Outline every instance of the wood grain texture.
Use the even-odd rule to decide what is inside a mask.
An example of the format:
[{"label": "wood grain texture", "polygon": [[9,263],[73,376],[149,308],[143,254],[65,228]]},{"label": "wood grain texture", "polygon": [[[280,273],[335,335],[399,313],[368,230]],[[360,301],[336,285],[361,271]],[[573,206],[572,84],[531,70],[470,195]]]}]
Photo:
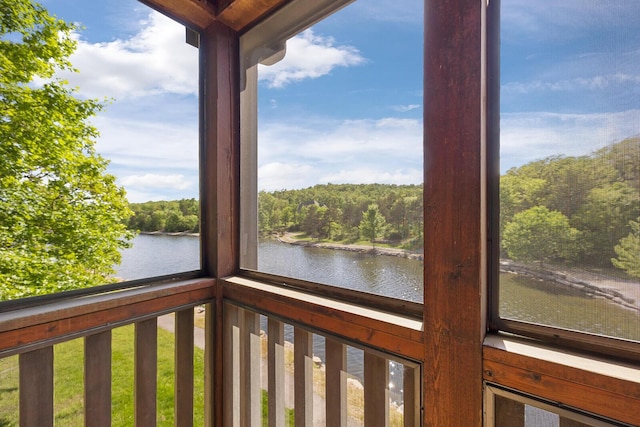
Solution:
[{"label": "wood grain texture", "polygon": [[389,427],[389,362],[386,358],[364,351],[364,425],[371,427]]},{"label": "wood grain texture", "polygon": [[268,331],[267,335],[268,341],[268,425],[282,427],[285,425],[285,403],[284,399],[285,389],[285,371],[284,348],[284,324],[276,319],[268,318]]},{"label": "wood grain texture", "polygon": [[[225,25],[215,22],[206,28],[200,35],[200,169],[201,239],[201,259],[203,272],[208,276],[221,277],[235,273],[239,266],[239,229],[240,147],[239,116],[239,43],[237,33]],[[208,336],[215,344],[210,348],[213,368],[212,377],[206,376],[206,387],[211,396],[207,401],[213,406],[206,411],[206,426],[223,425],[223,344],[224,338],[222,292],[216,288],[216,304],[209,325]]]},{"label": "wood grain texture", "polygon": [[134,366],[134,413],[136,427],[155,427],[157,422],[156,408],[157,392],[157,318],[135,323]]},{"label": "wood grain texture", "polygon": [[214,277],[223,277],[237,272],[239,256],[239,199],[240,177],[239,74],[238,35],[228,27],[216,22],[209,26],[201,36],[200,60],[201,68],[201,142],[200,146],[201,216],[201,244],[203,268],[205,274]]},{"label": "wood grain texture", "polygon": [[585,411],[635,425],[640,425],[640,412],[636,410],[640,405],[640,384],[633,382],[557,363],[484,346],[484,380],[527,393]]},{"label": "wood grain texture", "polygon": [[325,344],[326,366],[326,378],[325,382],[326,386],[326,395],[325,399],[326,409],[326,422],[328,426],[347,427],[347,386],[346,388],[347,360],[346,347],[343,343],[331,338],[326,338]]},{"label": "wood grain texture", "polygon": [[194,378],[194,309],[190,308],[175,313],[175,375],[174,380],[175,384],[174,391],[175,396],[174,401],[175,425],[182,427],[189,427],[193,426]]},{"label": "wood grain texture", "polygon": [[293,377],[295,382],[294,387],[295,394],[294,402],[295,425],[302,427],[313,427],[313,344],[312,340],[313,336],[310,332],[298,327],[294,327],[294,372],[297,374]]},{"label": "wood grain texture", "polygon": [[235,0],[228,3],[224,8],[220,10],[217,19],[224,24],[237,31],[244,31],[262,18],[266,16],[274,10],[288,1],[286,0]]},{"label": "wood grain texture", "polygon": [[481,349],[484,330],[484,300],[485,266],[482,261],[486,250],[484,242],[485,214],[483,164],[482,83],[482,17],[484,2],[473,0],[451,0],[446,2],[430,1],[425,3],[424,136],[425,140],[424,153],[425,184],[424,193],[425,248],[424,299],[425,349],[424,380],[424,426],[480,426],[482,422],[482,368]]},{"label": "wood grain texture", "polygon": [[19,359],[19,406],[20,426],[25,427],[46,427],[53,426],[53,375],[54,371],[53,366],[53,347],[49,346],[44,348],[29,352],[20,354]]},{"label": "wood grain texture", "polygon": [[132,323],[139,319],[152,316],[157,313],[170,312],[174,309],[210,301],[214,294],[214,290],[212,286],[215,282],[211,279],[202,279],[165,285],[161,285],[157,288],[136,289],[112,294],[80,298],[70,307],[69,302],[48,304],[37,308],[38,314],[30,317],[27,313],[5,313],[9,318],[6,322],[0,321],[0,356],[6,356],[30,349],[40,348],[52,343],[58,342],[123,325]]},{"label": "wood grain texture", "polygon": [[139,0],[141,2],[183,24],[192,27],[193,29],[200,30],[206,28],[215,20],[215,10],[211,4],[205,0]]},{"label": "wood grain texture", "polygon": [[[320,298],[314,298],[307,294],[289,291],[287,296],[277,293],[272,286],[255,282],[250,283],[238,278],[228,278],[221,282],[224,292],[224,298],[254,308],[258,311],[270,313],[282,318],[290,319],[293,323],[336,336],[341,336],[348,340],[385,350],[417,361],[421,360],[424,353],[422,341],[422,331],[393,323],[385,322],[380,319],[371,319],[367,310],[360,313],[347,311],[348,306]],[[421,323],[411,321],[409,325],[421,325]],[[392,315],[387,318],[399,320]],[[242,283],[247,283],[247,286],[237,286]],[[335,308],[342,305],[343,309]]]},{"label": "wood grain texture", "polygon": [[403,381],[404,391],[403,395],[404,401],[404,427],[420,427],[422,424],[422,412],[421,410],[423,403],[421,399],[421,388],[422,384],[421,377],[421,366],[419,365],[415,367],[404,366]]},{"label": "wood grain texture", "polygon": [[84,362],[85,362],[84,399],[85,427],[111,427],[111,386],[112,382],[111,369],[111,346],[112,332],[109,330],[104,332],[85,337],[85,353]]}]

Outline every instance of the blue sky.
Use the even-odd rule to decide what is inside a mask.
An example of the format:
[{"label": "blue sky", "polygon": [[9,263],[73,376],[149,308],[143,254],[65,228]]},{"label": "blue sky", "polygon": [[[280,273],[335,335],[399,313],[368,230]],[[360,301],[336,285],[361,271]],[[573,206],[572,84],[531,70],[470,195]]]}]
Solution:
[{"label": "blue sky", "polygon": [[[289,41],[285,59],[269,68],[261,66],[259,85],[259,188],[269,190],[306,187],[317,183],[374,182],[405,184],[422,182],[422,14],[421,2],[414,0],[393,0],[394,8],[388,8],[389,0],[360,0]],[[640,134],[640,27],[635,23],[640,15],[640,1],[618,0],[606,8],[596,1],[533,2],[522,0],[502,0],[502,67],[501,170],[555,154],[582,155],[623,138]],[[117,176],[132,202],[197,196],[197,50],[184,42],[184,28],[132,0],[95,1],[88,8],[85,0],[46,0],[42,3],[61,18],[80,23],[84,28],[76,35],[80,44],[72,60],[81,73],[63,76],[85,96],[114,99],[93,122],[102,133],[96,148],[111,161],[109,171]]]}]

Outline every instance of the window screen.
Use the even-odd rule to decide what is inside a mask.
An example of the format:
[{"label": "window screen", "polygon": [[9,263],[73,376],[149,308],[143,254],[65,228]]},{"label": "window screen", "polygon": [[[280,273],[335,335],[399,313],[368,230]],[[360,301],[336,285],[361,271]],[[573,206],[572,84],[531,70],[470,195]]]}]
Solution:
[{"label": "window screen", "polygon": [[551,3],[504,0],[501,8],[500,175],[500,239],[499,317],[503,318],[640,341],[640,96],[640,30],[635,19],[640,13],[640,4],[634,1],[582,2],[564,0]]}]

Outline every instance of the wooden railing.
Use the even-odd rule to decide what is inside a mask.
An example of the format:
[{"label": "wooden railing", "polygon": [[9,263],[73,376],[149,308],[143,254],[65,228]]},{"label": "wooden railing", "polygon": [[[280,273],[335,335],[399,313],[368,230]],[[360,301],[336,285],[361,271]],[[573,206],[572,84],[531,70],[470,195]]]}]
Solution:
[{"label": "wooden railing", "polygon": [[[420,360],[422,322],[418,319],[295,290],[289,289],[246,278],[235,277],[224,280],[196,279],[150,285],[93,295],[65,298],[21,308],[19,304],[0,314],[0,359],[17,356],[19,363],[18,419],[21,426],[52,426],[56,417],[54,379],[58,374],[54,366],[54,346],[77,339],[84,341],[77,358],[83,372],[83,400],[81,404],[85,426],[110,426],[115,421],[112,388],[119,374],[113,371],[112,348],[117,328],[133,324],[132,385],[133,413],[131,423],[137,426],[154,426],[165,423],[157,417],[158,383],[158,318],[173,313],[172,331],[175,349],[173,399],[175,405],[173,413],[174,424],[182,427],[194,424],[194,380],[203,382],[194,375],[194,307],[205,305],[209,319],[205,324],[212,326],[214,296],[222,297],[222,332],[223,362],[222,411],[225,425],[263,425],[263,417],[269,426],[281,426],[294,421],[297,426],[395,425],[416,426],[421,425],[421,369]],[[214,360],[212,341],[216,332],[201,333],[208,342],[205,360]],[[347,356],[359,358],[357,372],[349,373]],[[213,402],[211,395],[217,387],[205,387],[204,402]],[[215,367],[207,366],[203,376],[214,375]]]},{"label": "wooden railing", "polygon": [[[294,418],[296,426],[342,426],[353,425],[376,426],[421,426],[421,365],[411,359],[411,353],[420,340],[422,324],[419,320],[365,308],[294,289],[287,289],[245,278],[235,277],[223,281],[225,298],[224,321],[225,422],[226,426],[259,425],[263,416],[267,417],[269,426],[284,426],[288,417]],[[354,355],[357,374],[350,374],[347,363],[348,354]],[[263,398],[267,403],[263,415]]]},{"label": "wooden railing", "polygon": [[0,313],[0,358],[18,355],[19,365],[19,425],[23,427],[38,426],[53,426],[54,419],[54,345],[77,338],[84,338],[84,357],[78,354],[78,361],[84,359],[84,418],[86,426],[111,426],[112,414],[112,360],[111,355],[112,329],[134,323],[134,417],[136,426],[156,426],[157,350],[157,317],[175,312],[175,424],[182,426],[193,425],[194,306],[212,302],[215,282],[211,279],[192,280],[141,287],[87,297],[78,297]]}]

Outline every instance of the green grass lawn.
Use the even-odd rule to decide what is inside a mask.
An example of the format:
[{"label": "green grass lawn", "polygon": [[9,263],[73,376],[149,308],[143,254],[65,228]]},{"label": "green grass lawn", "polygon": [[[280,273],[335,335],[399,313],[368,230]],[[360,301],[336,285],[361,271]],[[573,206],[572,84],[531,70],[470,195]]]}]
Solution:
[{"label": "green grass lawn", "polygon": [[[54,346],[54,401],[55,421],[56,425],[73,426],[84,426],[83,404],[84,352],[82,338]],[[132,325],[113,330],[112,347],[112,426],[130,427],[134,424],[133,396],[134,330]],[[158,361],[157,410],[158,426],[173,426],[174,398],[174,335],[164,330],[158,329]],[[18,356],[0,359],[0,427],[18,426]],[[195,348],[194,356],[194,425],[203,425],[204,419],[203,403],[204,399],[204,355],[201,349]]]}]

